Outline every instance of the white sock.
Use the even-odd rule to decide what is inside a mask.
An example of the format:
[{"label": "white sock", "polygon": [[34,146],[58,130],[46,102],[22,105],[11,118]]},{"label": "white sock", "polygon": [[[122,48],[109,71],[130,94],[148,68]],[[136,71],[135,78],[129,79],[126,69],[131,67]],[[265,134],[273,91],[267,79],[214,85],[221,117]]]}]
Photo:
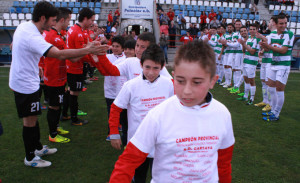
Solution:
[{"label": "white sock", "polygon": [[236,87],[238,87],[239,88],[242,84],[244,81],[244,77],[241,75],[238,82],[235,86]]},{"label": "white sock", "polygon": [[248,100],[248,97],[250,89],[250,84],[249,83],[245,83],[245,89],[244,94],[244,98],[247,98]]},{"label": "white sock", "polygon": [[238,85],[238,84],[240,80],[241,75],[241,71],[236,71],[234,72],[235,78],[234,85]]},{"label": "white sock", "polygon": [[284,95],[284,91],[276,91],[277,97],[277,102],[276,106],[274,110],[275,113],[273,114],[277,117],[278,117],[282,109],[284,102],[285,97]]},{"label": "white sock", "polygon": [[256,90],[256,86],[250,86],[250,94],[251,96],[250,98],[253,102],[254,100]]},{"label": "white sock", "polygon": [[228,68],[228,81],[227,85],[230,85],[232,80],[232,68]]},{"label": "white sock", "polygon": [[267,87],[268,87],[265,82],[262,82],[262,88],[263,102],[267,104],[268,104],[268,98]]},{"label": "white sock", "polygon": [[272,112],[274,112],[275,107],[277,103],[277,101],[276,88],[274,87],[268,87],[268,92],[269,90],[271,100],[270,104],[272,108]]},{"label": "white sock", "polygon": [[231,72],[231,68],[225,68],[225,83],[227,84],[231,83],[231,78],[230,74]]}]

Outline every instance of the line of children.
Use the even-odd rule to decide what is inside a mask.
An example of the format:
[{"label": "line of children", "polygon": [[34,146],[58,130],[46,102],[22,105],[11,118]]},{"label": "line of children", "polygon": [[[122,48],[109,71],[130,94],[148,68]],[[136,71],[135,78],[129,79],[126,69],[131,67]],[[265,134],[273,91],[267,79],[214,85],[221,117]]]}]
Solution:
[{"label": "line of children", "polygon": [[[133,176],[137,167],[145,161],[146,157],[155,150],[152,171],[152,182],[183,182],[187,181],[206,182],[231,182],[231,163],[234,140],[230,113],[223,104],[213,99],[209,89],[212,89],[218,78],[215,74],[216,68],[214,51],[207,43],[197,41],[188,43],[179,48],[174,59],[174,86],[176,95],[166,100],[157,106],[148,113],[129,142],[125,150],[116,163],[115,168],[110,178],[110,182],[131,182]],[[216,116],[215,113],[222,114]]]}]

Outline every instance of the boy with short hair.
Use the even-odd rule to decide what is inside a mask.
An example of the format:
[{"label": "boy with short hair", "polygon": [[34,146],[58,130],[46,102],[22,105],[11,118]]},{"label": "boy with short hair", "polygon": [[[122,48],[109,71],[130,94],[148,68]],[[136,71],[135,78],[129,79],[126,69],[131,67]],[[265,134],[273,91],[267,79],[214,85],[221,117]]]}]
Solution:
[{"label": "boy with short hair", "polygon": [[[170,79],[160,75],[160,71],[163,67],[165,63],[164,56],[163,52],[158,45],[153,44],[148,47],[144,52],[141,59],[141,66],[144,72],[139,76],[125,83],[117,97],[114,101],[111,107],[111,111],[109,121],[110,129],[110,133],[111,143],[114,148],[120,150],[121,142],[119,133],[118,129],[120,113],[121,113],[122,109],[127,109],[128,119],[128,139],[131,139],[143,119],[152,108],[164,101],[168,98],[174,95],[174,89],[172,81]],[[152,162],[153,154],[152,152],[140,167],[136,169],[134,179],[136,183],[141,183],[146,181],[146,177],[149,165]]]},{"label": "boy with short hair", "polygon": [[[234,139],[231,119],[231,115],[225,106],[213,98],[208,89],[212,89],[218,78],[215,74],[216,68],[214,51],[207,43],[201,42],[191,42],[179,48],[174,59],[174,86],[176,95],[168,99],[153,109],[149,112],[128,144],[125,150],[116,163],[110,179],[110,183],[119,182],[130,182],[134,173],[134,169],[140,165],[154,148],[155,152],[152,173],[152,182],[182,182],[186,181],[205,182],[215,182],[226,183],[231,182],[231,162],[233,149]],[[212,115],[217,113],[221,115]]]}]

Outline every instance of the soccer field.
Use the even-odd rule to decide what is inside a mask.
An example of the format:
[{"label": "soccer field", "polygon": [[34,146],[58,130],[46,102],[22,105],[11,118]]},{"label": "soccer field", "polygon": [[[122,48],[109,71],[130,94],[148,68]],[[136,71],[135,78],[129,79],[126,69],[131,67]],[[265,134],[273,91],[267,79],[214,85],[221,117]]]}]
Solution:
[{"label": "soccer field", "polygon": [[[14,101],[13,93],[8,86],[8,78],[9,68],[0,67],[0,119],[3,125],[4,133],[0,138],[0,177],[3,183],[20,182],[98,182],[103,183],[108,182],[116,160],[121,152],[113,149],[109,142],[105,141],[107,133],[107,116],[106,105],[103,92],[103,77],[100,76],[100,80],[88,85],[88,91],[80,93],[79,102],[79,108],[84,111],[88,112],[88,116],[82,118],[89,120],[89,124],[82,126],[72,126],[69,121],[60,123],[65,129],[70,131],[70,134],[65,136],[70,138],[72,142],[65,144],[50,143],[48,140],[48,128],[45,110],[39,118],[41,130],[41,142],[50,146],[58,148],[58,152],[54,155],[42,157],[52,162],[52,166],[48,168],[37,168],[25,167],[23,162],[25,157],[24,147],[22,139],[22,120],[18,118]],[[233,157],[232,170],[233,182],[250,183],[295,183],[300,182],[300,109],[299,105],[300,97],[300,73],[291,73],[288,82],[285,93],[285,102],[278,122],[263,122],[261,115],[261,109],[253,106],[247,106],[245,102],[237,101],[237,96],[231,94],[225,89],[218,85],[212,91],[215,98],[225,104],[232,114],[233,126],[236,140]],[[257,74],[256,85],[257,83],[257,90],[255,102],[261,102],[261,84],[258,78],[259,74]]]}]

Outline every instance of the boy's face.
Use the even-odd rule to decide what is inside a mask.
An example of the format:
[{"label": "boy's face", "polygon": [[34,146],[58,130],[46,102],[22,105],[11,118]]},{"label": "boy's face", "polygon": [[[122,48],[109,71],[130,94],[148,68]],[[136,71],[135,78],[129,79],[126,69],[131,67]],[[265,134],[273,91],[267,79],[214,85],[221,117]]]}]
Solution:
[{"label": "boy's face", "polygon": [[119,43],[115,42],[113,42],[112,45],[112,51],[114,55],[121,55],[123,51],[123,49]]},{"label": "boy's face", "polygon": [[142,53],[147,49],[150,44],[150,43],[149,41],[145,41],[138,39],[137,40],[135,48],[136,57],[140,59],[141,59]]},{"label": "boy's face", "polygon": [[135,57],[135,49],[131,48],[126,48],[125,47],[124,52],[127,58],[131,57]]},{"label": "boy's face", "polygon": [[210,88],[211,90],[219,77],[216,75],[212,78],[211,79],[211,74],[209,73],[204,69],[197,63],[194,62],[190,63],[183,60],[183,61],[180,62],[178,66],[175,66],[175,70],[173,71],[175,92],[180,101],[186,106],[191,107],[193,106],[202,104],[206,102],[205,99]]},{"label": "boy's face", "polygon": [[142,66],[144,76],[145,76],[148,81],[153,82],[159,75],[162,68],[161,64],[157,63],[156,63],[152,60],[145,60]]}]

